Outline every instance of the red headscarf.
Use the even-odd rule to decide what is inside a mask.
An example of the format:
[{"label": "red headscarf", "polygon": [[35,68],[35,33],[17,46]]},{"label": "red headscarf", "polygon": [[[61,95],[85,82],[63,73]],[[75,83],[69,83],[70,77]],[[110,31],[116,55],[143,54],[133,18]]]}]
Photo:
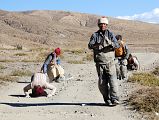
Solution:
[{"label": "red headscarf", "polygon": [[38,97],[43,96],[47,96],[47,94],[44,90],[44,88],[39,85],[38,86],[34,86],[34,88],[32,90],[32,97]]},{"label": "red headscarf", "polygon": [[61,53],[61,49],[60,48],[56,48],[55,51],[56,55],[60,55]]}]

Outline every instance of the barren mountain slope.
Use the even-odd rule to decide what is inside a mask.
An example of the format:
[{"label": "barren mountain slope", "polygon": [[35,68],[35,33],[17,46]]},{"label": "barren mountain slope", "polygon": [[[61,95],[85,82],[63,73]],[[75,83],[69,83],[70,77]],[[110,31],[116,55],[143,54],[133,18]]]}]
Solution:
[{"label": "barren mountain slope", "polygon": [[[77,13],[61,11],[32,11],[18,12],[14,12],[0,11],[0,38],[1,44],[6,44],[11,45],[19,43],[25,43],[24,46],[29,47],[34,46],[33,43],[34,42],[36,47],[38,42],[40,47],[41,45],[46,46],[53,46],[51,47],[58,46],[69,48],[71,46],[82,48],[83,47],[87,47],[87,44],[92,33],[98,29],[96,24],[97,20],[100,16],[81,13]],[[108,28],[116,34],[122,34],[124,38],[129,45],[132,50],[136,49],[141,50],[149,49],[149,51],[158,51],[159,45],[159,25],[150,24],[136,21],[121,20],[109,17],[110,23]]]}]

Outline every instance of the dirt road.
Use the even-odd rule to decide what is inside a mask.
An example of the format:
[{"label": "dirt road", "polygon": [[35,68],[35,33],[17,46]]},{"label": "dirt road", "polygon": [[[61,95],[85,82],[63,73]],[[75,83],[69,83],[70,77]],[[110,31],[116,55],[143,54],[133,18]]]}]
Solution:
[{"label": "dirt road", "polygon": [[[98,81],[95,66],[93,62],[86,64],[70,64],[63,62],[66,73],[71,73],[75,77],[71,80],[60,83],[52,83],[58,88],[56,95],[51,98],[42,97],[38,98],[25,98],[22,90],[24,86],[28,84],[30,80],[30,77],[25,77],[18,80],[6,86],[1,87],[0,96],[0,120],[9,120],[13,119],[18,120],[28,120],[32,119],[37,120],[105,120],[136,120],[140,116],[134,111],[129,110],[129,106],[125,105],[125,100],[127,97],[135,87],[129,83],[127,83],[124,81],[119,81],[120,105],[113,107],[103,106],[104,101],[98,89],[97,82]],[[149,69],[149,68],[154,66],[159,60],[159,54],[155,53],[136,53],[137,57],[138,57],[141,64],[141,70]]]}]

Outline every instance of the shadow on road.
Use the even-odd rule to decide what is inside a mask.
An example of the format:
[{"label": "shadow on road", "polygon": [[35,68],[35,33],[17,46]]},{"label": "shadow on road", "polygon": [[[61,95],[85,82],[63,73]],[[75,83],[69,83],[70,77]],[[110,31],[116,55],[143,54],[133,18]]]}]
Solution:
[{"label": "shadow on road", "polygon": [[17,83],[31,83],[29,82],[23,81],[25,82],[21,81],[17,81]]},{"label": "shadow on road", "polygon": [[25,95],[10,95],[8,96],[17,97],[25,97]]},{"label": "shadow on road", "polygon": [[14,107],[24,107],[39,106],[46,106],[50,105],[61,106],[83,106],[81,107],[86,106],[107,106],[103,103],[13,103],[4,102],[0,103],[1,104],[8,105]]}]

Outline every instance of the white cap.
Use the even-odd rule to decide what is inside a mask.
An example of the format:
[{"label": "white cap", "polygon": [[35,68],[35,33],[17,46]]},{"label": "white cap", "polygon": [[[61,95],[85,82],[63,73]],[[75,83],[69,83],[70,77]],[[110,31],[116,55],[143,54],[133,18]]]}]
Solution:
[{"label": "white cap", "polygon": [[103,18],[98,19],[98,24],[99,24],[103,23],[108,24],[108,19],[105,17],[101,17]]}]

